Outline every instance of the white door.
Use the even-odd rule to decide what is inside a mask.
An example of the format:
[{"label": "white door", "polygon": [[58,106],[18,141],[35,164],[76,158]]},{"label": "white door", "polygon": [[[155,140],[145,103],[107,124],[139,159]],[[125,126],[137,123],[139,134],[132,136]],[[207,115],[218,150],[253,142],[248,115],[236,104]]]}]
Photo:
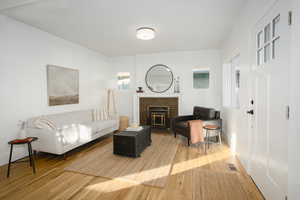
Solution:
[{"label": "white door", "polygon": [[253,42],[255,45],[255,56],[253,56],[254,65],[252,71],[252,86],[253,106],[252,104],[253,113],[248,113],[253,118],[251,157],[249,173],[267,200],[284,200],[287,193],[288,163],[288,115],[289,90],[290,28],[288,21],[290,4],[290,0],[278,0],[272,7],[256,25],[253,31]]}]

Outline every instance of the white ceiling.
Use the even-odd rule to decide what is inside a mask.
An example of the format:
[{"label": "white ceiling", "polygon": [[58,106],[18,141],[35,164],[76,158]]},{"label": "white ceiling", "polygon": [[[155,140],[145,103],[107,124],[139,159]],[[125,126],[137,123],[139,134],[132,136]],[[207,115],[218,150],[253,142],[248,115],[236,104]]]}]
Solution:
[{"label": "white ceiling", "polygon": [[[134,55],[138,54],[171,51],[196,50],[214,48],[219,48],[223,41],[229,33],[238,15],[241,8],[247,0],[41,0],[27,0],[29,3],[2,9],[1,13],[41,29],[65,39],[82,45],[108,56]],[[155,40],[145,41],[137,40],[135,36],[136,29],[142,26],[146,26],[153,27],[157,32]]]}]

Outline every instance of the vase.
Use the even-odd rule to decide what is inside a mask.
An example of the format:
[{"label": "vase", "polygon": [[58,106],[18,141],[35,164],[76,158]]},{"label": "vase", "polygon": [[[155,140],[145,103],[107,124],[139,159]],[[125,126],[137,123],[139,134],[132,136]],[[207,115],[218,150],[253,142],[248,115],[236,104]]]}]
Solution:
[{"label": "vase", "polygon": [[180,93],[180,88],[179,77],[178,75],[177,79],[174,80],[175,84],[174,82],[174,93]]}]

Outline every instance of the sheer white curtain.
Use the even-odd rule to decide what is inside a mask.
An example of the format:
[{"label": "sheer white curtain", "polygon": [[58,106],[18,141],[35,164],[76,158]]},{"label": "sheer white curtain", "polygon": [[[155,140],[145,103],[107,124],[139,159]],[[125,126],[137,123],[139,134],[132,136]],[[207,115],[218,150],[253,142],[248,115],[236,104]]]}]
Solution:
[{"label": "sheer white curtain", "polygon": [[115,89],[107,89],[105,93],[105,98],[103,99],[102,106],[100,106],[100,109],[94,109],[93,114],[94,121],[102,120],[117,119],[118,119],[119,115],[118,114],[116,102],[116,93]]},{"label": "sheer white curtain", "polygon": [[107,105],[108,115],[109,119],[117,119],[118,117],[117,107],[116,102],[116,91],[114,89],[110,89],[106,92],[108,93],[107,96]]}]

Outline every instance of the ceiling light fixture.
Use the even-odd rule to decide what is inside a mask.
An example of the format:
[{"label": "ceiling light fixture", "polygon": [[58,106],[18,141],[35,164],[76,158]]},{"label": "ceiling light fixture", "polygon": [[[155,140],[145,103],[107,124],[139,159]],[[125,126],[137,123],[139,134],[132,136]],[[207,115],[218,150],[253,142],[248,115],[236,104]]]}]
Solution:
[{"label": "ceiling light fixture", "polygon": [[136,36],[138,39],[145,40],[150,40],[154,38],[155,36],[155,30],[153,28],[145,27],[140,27],[142,28],[138,28],[136,31]]}]

